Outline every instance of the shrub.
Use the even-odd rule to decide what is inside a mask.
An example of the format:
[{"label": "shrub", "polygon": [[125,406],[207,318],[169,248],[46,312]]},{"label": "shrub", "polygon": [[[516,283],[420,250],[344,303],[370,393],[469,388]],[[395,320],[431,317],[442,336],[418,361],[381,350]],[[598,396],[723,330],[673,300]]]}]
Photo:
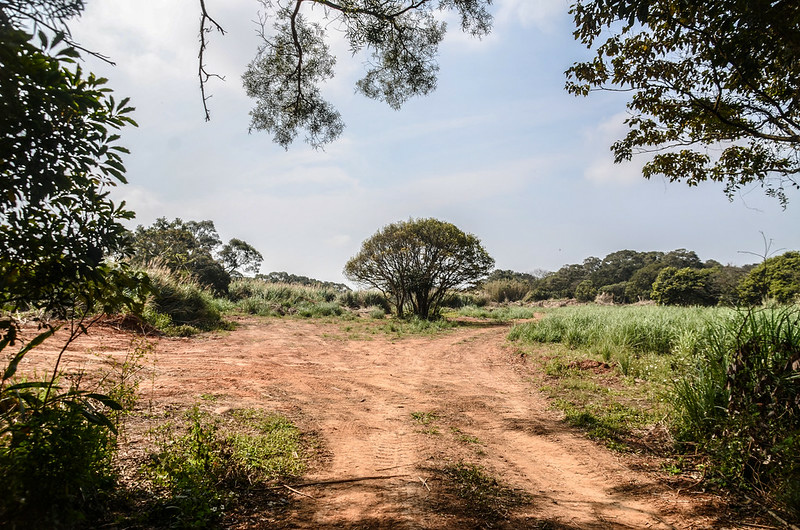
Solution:
[{"label": "shrub", "polygon": [[0,467],[3,471],[3,478],[0,482],[0,520],[20,528],[52,527],[69,528],[79,525],[98,510],[106,496],[113,488],[116,479],[112,465],[115,437],[105,426],[91,422],[77,410],[64,406],[45,408],[14,424],[0,440]]},{"label": "shrub", "polygon": [[716,305],[717,298],[712,291],[712,284],[710,279],[714,271],[710,269],[704,269],[665,267],[659,273],[652,287],[651,298],[661,305],[681,305],[685,306],[696,305]]},{"label": "shrub", "polygon": [[800,301],[800,252],[792,251],[768,259],[751,270],[739,286],[739,292],[743,301],[752,304],[759,304],[765,299],[772,299],[780,303],[790,303],[794,301]]},{"label": "shrub", "polygon": [[591,281],[587,279],[582,281],[576,288],[575,293],[575,298],[580,302],[590,302],[594,300],[597,295],[597,290],[594,286]]}]

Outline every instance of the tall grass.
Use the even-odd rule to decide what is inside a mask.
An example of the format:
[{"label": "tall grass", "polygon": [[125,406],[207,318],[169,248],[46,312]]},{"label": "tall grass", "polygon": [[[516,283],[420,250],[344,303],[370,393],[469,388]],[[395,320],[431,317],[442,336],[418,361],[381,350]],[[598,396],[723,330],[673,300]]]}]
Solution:
[{"label": "tall grass", "polygon": [[722,485],[758,492],[775,501],[792,517],[800,517],[800,306],[771,306],[749,309],[659,307],[651,306],[614,307],[582,306],[549,311],[540,321],[517,325],[508,336],[513,340],[530,343],[561,343],[573,349],[599,355],[607,361],[613,359],[623,375],[654,381],[667,392],[666,398],[671,408],[670,427],[678,449],[698,452],[705,457],[704,468],[708,478]]},{"label": "tall grass", "polygon": [[153,267],[145,270],[151,281],[153,292],[145,307],[144,316],[149,323],[158,329],[172,335],[190,335],[200,331],[207,331],[225,327],[217,301],[211,293],[191,277],[175,273],[164,267]]},{"label": "tall grass", "polygon": [[800,306],[759,308],[740,312],[732,319],[714,328],[706,347],[695,357],[692,369],[676,383],[673,399],[675,411],[675,431],[679,443],[701,448],[709,455],[711,476],[725,484],[759,491],[778,500],[795,517],[800,518]]},{"label": "tall grass", "polygon": [[352,291],[342,292],[326,287],[292,284],[270,283],[259,279],[243,278],[232,281],[228,291],[235,309],[250,314],[269,316],[297,315],[304,317],[322,317],[347,315],[351,309],[379,307],[388,313],[390,307],[388,301],[382,294],[376,291]]},{"label": "tall grass", "polygon": [[731,318],[735,311],[724,308],[634,306],[577,306],[563,308],[548,313],[539,321],[521,324],[513,328],[509,336],[511,340],[533,343],[562,343],[571,348],[583,347],[592,349],[615,348],[639,354],[653,353],[670,354],[678,344],[694,337],[696,342],[702,340],[699,335],[710,323]]}]

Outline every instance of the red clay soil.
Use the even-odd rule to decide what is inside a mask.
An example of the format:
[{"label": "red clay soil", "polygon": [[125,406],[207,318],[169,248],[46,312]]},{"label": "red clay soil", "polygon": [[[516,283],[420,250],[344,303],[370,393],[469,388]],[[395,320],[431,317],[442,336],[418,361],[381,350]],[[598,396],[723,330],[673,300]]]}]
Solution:
[{"label": "red clay soil", "polygon": [[[155,371],[142,381],[140,407],[169,411],[199,403],[221,415],[234,408],[255,407],[284,413],[318,441],[317,459],[296,483],[289,504],[277,513],[272,506],[226,521],[230,528],[346,528],[350,529],[395,528],[679,529],[733,527],[720,519],[719,498],[679,487],[659,469],[658,461],[649,457],[611,452],[566,425],[535,387],[539,376],[505,341],[509,326],[469,324],[439,335],[395,338],[385,334],[349,339],[342,323],[323,323],[313,320],[240,318],[237,330],[188,339],[151,338],[156,353],[145,363]],[[63,367],[68,371],[93,370],[101,353],[123,358],[134,335],[102,325],[74,343]],[[476,464],[502,484],[512,499],[489,507],[460,497],[445,470],[458,464]],[[122,454],[142,453],[148,443],[142,429],[127,429]],[[36,349],[24,363],[29,372],[51,358],[57,341],[52,339],[49,353]]]}]

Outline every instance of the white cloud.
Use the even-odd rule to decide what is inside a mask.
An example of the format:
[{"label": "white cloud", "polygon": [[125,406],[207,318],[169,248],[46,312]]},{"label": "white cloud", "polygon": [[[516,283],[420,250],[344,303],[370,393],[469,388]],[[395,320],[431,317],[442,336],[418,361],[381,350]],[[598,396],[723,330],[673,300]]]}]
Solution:
[{"label": "white cloud", "polygon": [[584,176],[587,180],[600,184],[633,184],[642,180],[642,167],[647,160],[646,156],[635,156],[631,161],[618,164],[614,163],[613,154],[609,149],[614,142],[624,137],[628,129],[624,122],[627,117],[627,113],[619,113],[612,116],[595,127],[584,133],[584,142],[589,161],[584,171]]},{"label": "white cloud", "polygon": [[532,27],[545,32],[551,32],[557,27],[560,20],[568,15],[570,0],[497,0],[498,8],[495,16],[497,26],[505,26],[513,24],[518,24],[524,27]]}]

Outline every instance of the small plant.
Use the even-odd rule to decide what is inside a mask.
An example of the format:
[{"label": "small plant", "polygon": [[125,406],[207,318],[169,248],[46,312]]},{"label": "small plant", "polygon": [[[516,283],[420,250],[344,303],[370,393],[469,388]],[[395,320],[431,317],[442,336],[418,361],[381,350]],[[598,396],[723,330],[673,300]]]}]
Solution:
[{"label": "small plant", "polygon": [[299,476],[304,470],[299,430],[282,416],[249,409],[234,411],[231,417],[226,419],[211,417],[195,406],[185,413],[185,424],[182,429],[169,423],[153,431],[159,451],[145,471],[154,483],[162,488],[165,494],[153,511],[153,518],[169,520],[172,527],[191,528],[204,528],[217,524],[228,506],[235,503],[238,495],[243,489],[265,485],[277,478]]},{"label": "small plant", "polygon": [[433,411],[429,412],[412,412],[411,416],[414,421],[421,425],[428,425],[432,423],[438,419],[438,414]]},{"label": "small plant", "polygon": [[509,508],[519,504],[525,500],[524,496],[512,490],[499,482],[487,473],[485,469],[475,464],[463,462],[446,467],[443,472],[457,495],[467,502],[468,510],[485,519],[500,519],[506,516]]}]

